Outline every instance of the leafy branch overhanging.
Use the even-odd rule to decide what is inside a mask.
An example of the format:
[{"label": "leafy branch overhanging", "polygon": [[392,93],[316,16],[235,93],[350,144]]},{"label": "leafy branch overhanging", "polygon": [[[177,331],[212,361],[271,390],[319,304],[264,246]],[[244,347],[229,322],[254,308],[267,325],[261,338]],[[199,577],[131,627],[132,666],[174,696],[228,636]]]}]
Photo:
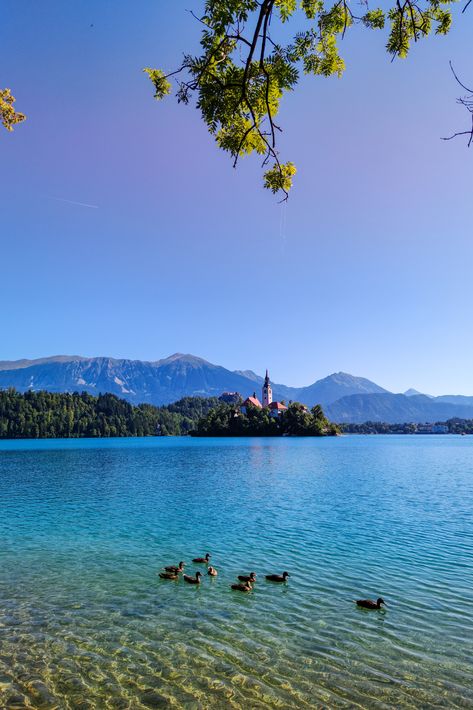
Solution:
[{"label": "leafy branch overhanging", "polygon": [[[333,5],[326,5],[323,0],[206,0],[204,15],[195,18],[202,26],[200,56],[185,54],[180,68],[167,73],[159,69],[145,68],[155,87],[155,99],[162,99],[172,91],[171,79],[177,84],[177,100],[187,105],[195,93],[197,106],[207,127],[221,149],[230,153],[234,168],[244,154],[257,153],[263,157],[265,187],[287,199],[297,169],[292,162],[281,162],[277,146],[277,135],[282,130],[276,119],[284,92],[292,91],[298,83],[300,72],[328,77],[334,75],[341,76],[345,68],[337,43],[355,23],[371,29],[381,29],[390,25],[386,48],[391,57],[406,57],[411,44],[430,34],[447,34],[451,25],[450,0],[397,0],[387,11],[380,8],[370,10],[365,0],[360,1],[363,14],[355,15],[348,0],[337,0]],[[274,33],[275,27],[286,22],[297,13],[301,13],[308,27],[299,32],[286,44],[278,43]]]}]

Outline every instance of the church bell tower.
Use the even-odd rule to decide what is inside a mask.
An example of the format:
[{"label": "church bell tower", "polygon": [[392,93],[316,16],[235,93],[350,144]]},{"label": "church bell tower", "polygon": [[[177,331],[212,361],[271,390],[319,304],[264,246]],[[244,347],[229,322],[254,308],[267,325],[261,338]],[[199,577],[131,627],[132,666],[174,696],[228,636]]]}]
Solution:
[{"label": "church bell tower", "polygon": [[272,402],[272,390],[270,381],[268,373],[268,370],[266,370],[266,374],[264,382],[262,389],[262,404],[263,408],[269,406]]}]

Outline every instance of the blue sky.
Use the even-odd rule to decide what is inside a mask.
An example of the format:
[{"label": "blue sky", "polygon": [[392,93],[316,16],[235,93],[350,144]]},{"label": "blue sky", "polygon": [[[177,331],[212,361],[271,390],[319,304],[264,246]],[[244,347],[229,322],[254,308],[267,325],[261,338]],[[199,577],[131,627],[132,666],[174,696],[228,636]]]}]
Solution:
[{"label": "blue sky", "polygon": [[262,187],[258,159],[248,158],[234,171],[228,157],[217,150],[193,107],[181,107],[171,98],[157,104],[142,69],[145,65],[174,69],[184,52],[195,48],[200,30],[186,8],[200,12],[203,2],[151,0],[122,1],[2,0],[0,22],[3,28],[0,85],[11,87],[28,120],[11,134],[0,132],[1,281],[0,360],[60,353],[158,359],[176,351],[193,353],[230,368],[270,369],[272,380],[302,386],[339,369],[368,377],[397,392],[413,386],[429,393],[473,393],[471,303],[473,252],[471,198],[473,154],[461,139],[444,143],[439,137],[466,128],[468,116],[454,102],[459,93],[448,66],[450,58],[465,81],[473,82],[471,47],[473,8],[462,16],[455,7],[456,24],[448,38],[432,38],[415,47],[408,60],[391,63],[384,50],[385,34],[356,29],[341,47],[348,67],[343,79],[304,78],[295,93],[284,98],[280,121],[285,130],[280,143],[282,157],[296,162],[299,172],[288,204],[282,207]]}]

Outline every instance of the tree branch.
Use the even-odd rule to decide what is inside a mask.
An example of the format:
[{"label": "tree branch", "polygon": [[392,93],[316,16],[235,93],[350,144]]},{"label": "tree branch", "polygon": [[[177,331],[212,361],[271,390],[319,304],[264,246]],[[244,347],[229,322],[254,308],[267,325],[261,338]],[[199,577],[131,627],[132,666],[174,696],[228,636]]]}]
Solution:
[{"label": "tree branch", "polygon": [[450,60],[449,64],[452,72],[458,84],[464,89],[469,92],[470,95],[464,98],[457,99],[457,102],[463,106],[468,110],[471,115],[472,124],[470,130],[467,131],[457,132],[452,135],[448,137],[443,137],[442,140],[451,140],[456,137],[464,135],[469,135],[470,137],[467,144],[467,147],[470,147],[473,141],[473,91],[465,86],[460,80],[455,71],[452,63]]}]

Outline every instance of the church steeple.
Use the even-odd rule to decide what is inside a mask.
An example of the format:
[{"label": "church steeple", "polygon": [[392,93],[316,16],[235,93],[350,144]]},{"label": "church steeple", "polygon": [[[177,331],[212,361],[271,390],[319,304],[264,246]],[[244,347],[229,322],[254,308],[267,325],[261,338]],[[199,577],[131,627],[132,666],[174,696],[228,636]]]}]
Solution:
[{"label": "church steeple", "polygon": [[263,386],[262,389],[262,407],[268,407],[272,402],[272,390],[268,372],[267,368]]}]

